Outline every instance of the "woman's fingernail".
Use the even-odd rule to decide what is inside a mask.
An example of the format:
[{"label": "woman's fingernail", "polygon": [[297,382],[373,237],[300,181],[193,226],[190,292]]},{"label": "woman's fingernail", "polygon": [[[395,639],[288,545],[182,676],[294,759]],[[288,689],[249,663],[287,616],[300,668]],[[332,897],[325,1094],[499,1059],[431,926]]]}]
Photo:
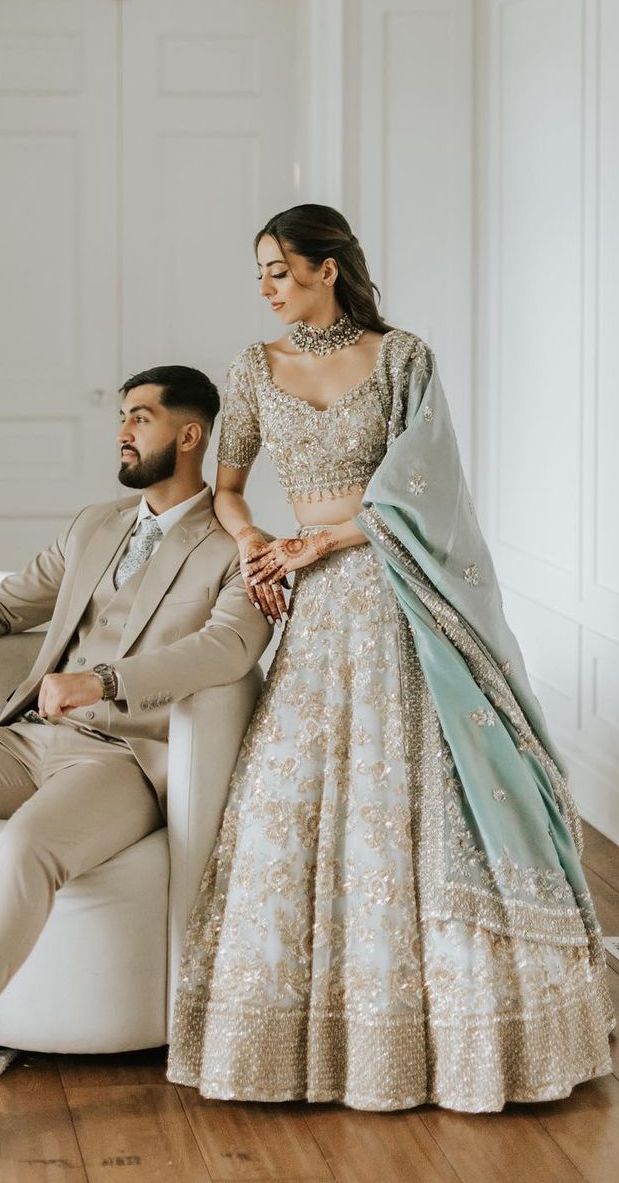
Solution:
[{"label": "woman's fingernail", "polygon": [[273,625],[274,623],[272,616],[268,615],[267,618],[269,624]]},{"label": "woman's fingernail", "polygon": [[254,603],[254,607],[259,611],[261,611],[261,607],[259,603],[255,602],[257,603]]},{"label": "woman's fingernail", "polygon": [[289,620],[289,616],[287,612],[283,612],[282,614],[282,618],[284,621],[288,621]]}]

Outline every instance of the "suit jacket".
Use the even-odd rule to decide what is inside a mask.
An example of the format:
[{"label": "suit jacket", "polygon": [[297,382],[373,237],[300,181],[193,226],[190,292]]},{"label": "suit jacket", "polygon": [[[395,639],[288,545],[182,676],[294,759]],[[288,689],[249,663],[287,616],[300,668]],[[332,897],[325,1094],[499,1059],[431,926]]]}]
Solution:
[{"label": "suit jacket", "polygon": [[[52,620],[32,672],[11,695],[0,715],[0,725],[7,725],[36,701],[43,676],[58,669],[74,672],[91,668],[98,661],[110,662],[119,673],[125,697],[70,711],[67,718],[126,741],[156,791],[164,809],[170,705],[203,688],[237,681],[255,665],[270,640],[272,629],[250,602],[241,579],[237,546],[214,516],[211,490],[207,487],[201,500],[164,536],[157,550],[138,573],[116,592],[110,577],[135,524],[140,496],[84,508],[50,549],[43,551],[21,572],[0,581],[0,624],[5,632],[19,632]],[[104,604],[108,595],[110,604],[98,615],[91,610]]]}]

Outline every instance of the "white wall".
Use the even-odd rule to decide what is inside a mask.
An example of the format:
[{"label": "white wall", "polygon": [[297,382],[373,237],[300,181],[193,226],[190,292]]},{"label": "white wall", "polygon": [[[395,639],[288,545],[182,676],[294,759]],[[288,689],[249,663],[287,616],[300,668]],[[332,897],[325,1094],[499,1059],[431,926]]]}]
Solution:
[{"label": "white wall", "polygon": [[476,341],[476,494],[503,590],[507,615],[522,645],[533,682],[559,746],[567,757],[580,813],[614,840],[619,842],[619,556],[616,508],[619,503],[619,418],[615,350],[619,302],[619,4],[615,0],[481,0],[477,5],[477,184],[478,310]]}]

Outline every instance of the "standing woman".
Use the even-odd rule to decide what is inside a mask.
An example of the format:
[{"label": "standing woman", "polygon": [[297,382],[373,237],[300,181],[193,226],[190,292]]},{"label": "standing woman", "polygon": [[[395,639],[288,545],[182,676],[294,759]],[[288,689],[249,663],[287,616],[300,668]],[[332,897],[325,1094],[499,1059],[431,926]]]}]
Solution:
[{"label": "standing woman", "polygon": [[[238,542],[248,593],[257,608],[286,627],[239,757],[216,847],[208,863],[188,928],[171,1040],[168,1076],[214,1099],[335,1101],[370,1111],[406,1108],[429,1102],[462,1111],[499,1111],[506,1102],[566,1097],[577,1082],[611,1072],[607,1033],[614,1027],[601,933],[579,859],[583,849],[581,823],[515,640],[506,623],[492,561],[478,527],[432,350],[412,332],[389,328],[379,316],[363,253],[344,216],[329,207],[303,204],[273,217],[255,239],[260,292],[290,331],[275,342],[247,347],[232,364],[223,415],[215,507],[221,522]],[[297,536],[269,541],[253,524],[243,490],[260,445],[266,446],[300,523]],[[281,582],[296,572],[288,622]]]}]

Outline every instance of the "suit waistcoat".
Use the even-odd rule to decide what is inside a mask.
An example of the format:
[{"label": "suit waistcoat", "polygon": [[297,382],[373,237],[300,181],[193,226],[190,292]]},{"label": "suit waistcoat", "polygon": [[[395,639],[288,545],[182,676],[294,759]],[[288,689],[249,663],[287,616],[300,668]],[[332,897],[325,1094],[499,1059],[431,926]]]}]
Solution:
[{"label": "suit waistcoat", "polygon": [[[114,584],[114,572],[127,547],[128,541],[127,535],[122,541],[95,588],[76,629],[57,667],[57,672],[76,673],[89,671],[98,663],[114,664],[126,622],[134,600],[143,578],[149,559],[117,590]],[[101,725],[99,703],[92,708],[74,708],[70,716],[95,728]]]}]

